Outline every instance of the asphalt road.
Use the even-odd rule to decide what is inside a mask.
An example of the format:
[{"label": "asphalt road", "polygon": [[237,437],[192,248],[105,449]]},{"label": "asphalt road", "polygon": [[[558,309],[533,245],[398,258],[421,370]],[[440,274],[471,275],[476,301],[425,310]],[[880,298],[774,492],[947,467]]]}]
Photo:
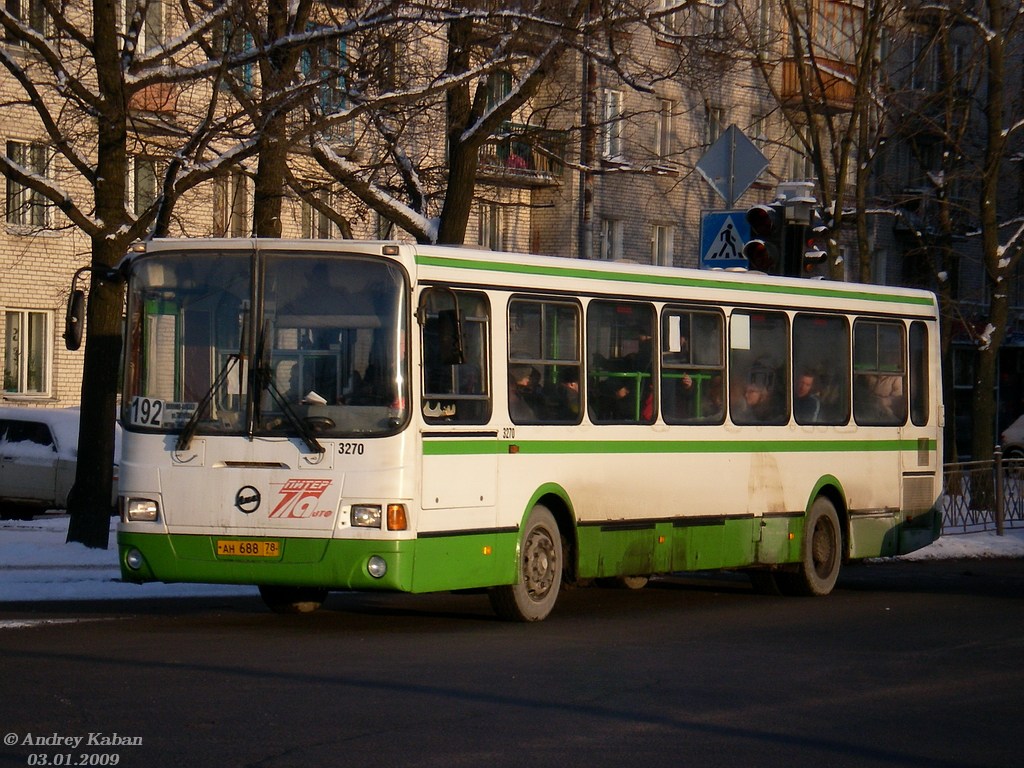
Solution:
[{"label": "asphalt road", "polygon": [[858,766],[1021,766],[1021,720],[1024,710],[1024,560],[868,564],[846,569],[834,594],[824,599],[773,598],[754,594],[745,579],[727,575],[660,580],[637,592],[591,588],[566,592],[549,620],[529,626],[496,621],[484,595],[332,595],[320,613],[302,616],[271,615],[257,600],[235,598],[0,606],[0,735],[0,765],[241,766],[633,766]]}]

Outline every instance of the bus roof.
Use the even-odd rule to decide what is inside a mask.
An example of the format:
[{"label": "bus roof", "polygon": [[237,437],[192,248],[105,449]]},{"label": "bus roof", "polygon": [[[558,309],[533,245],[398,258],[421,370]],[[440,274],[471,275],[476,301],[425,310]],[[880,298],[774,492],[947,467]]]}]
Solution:
[{"label": "bus roof", "polygon": [[151,253],[184,249],[232,251],[252,249],[330,253],[347,252],[385,256],[399,261],[419,281],[443,281],[485,287],[554,291],[582,295],[631,295],[668,300],[694,299],[737,304],[766,304],[825,309],[865,309],[864,302],[883,312],[904,311],[933,316],[938,312],[935,294],[925,290],[814,279],[782,277],[747,271],[726,271],[654,266],[622,261],[611,262],[507,252],[497,252],[467,247],[423,245],[395,241],[191,238],[151,240],[134,251]]}]

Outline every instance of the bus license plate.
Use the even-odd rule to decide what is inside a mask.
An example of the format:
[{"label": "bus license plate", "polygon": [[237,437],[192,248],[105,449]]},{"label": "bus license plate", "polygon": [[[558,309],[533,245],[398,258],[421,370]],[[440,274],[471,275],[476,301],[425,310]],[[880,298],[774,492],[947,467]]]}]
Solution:
[{"label": "bus license plate", "polygon": [[218,557],[278,557],[281,553],[281,543],[276,540],[216,540],[216,552]]}]

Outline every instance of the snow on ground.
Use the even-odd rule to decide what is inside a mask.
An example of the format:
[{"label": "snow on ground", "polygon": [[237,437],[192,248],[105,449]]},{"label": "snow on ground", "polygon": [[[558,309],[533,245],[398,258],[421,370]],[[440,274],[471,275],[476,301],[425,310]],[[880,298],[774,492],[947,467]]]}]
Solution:
[{"label": "snow on ground", "polygon": [[150,583],[141,585],[121,582],[115,534],[116,518],[112,518],[110,540],[106,550],[88,548],[78,543],[66,543],[68,516],[49,513],[30,521],[0,521],[0,603],[7,601],[42,601],[118,599],[258,594],[255,586]]},{"label": "snow on ground", "polygon": [[[233,595],[257,595],[257,589],[252,586],[176,584],[155,583],[140,585],[120,582],[114,531],[116,519],[111,520],[110,548],[106,550],[91,549],[79,544],[66,544],[68,516],[49,513],[31,521],[0,521],[0,602],[80,600]],[[930,546],[904,557],[908,560],[980,558],[991,557],[1024,558],[1024,529],[1008,529],[1005,536],[999,537],[993,531],[943,536]]]}]

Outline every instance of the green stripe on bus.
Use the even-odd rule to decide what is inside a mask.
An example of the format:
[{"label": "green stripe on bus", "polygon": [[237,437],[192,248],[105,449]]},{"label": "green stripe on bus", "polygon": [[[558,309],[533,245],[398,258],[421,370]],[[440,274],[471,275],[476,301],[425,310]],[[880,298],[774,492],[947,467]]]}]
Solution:
[{"label": "green stripe on bus", "polygon": [[[688,454],[711,453],[796,453],[819,452],[886,452],[917,451],[922,447],[917,440],[829,440],[815,441],[773,440],[655,441],[643,440],[621,441],[554,440],[437,440],[425,439],[423,445],[424,456],[500,454],[510,453],[513,445],[517,454]],[[927,443],[928,452],[935,452],[938,443],[930,438]]]},{"label": "green stripe on bus", "polygon": [[553,277],[593,279],[597,280],[698,288],[733,289],[738,291],[863,300],[892,303],[902,303],[933,306],[934,302],[930,296],[876,293],[839,288],[820,281],[809,281],[806,286],[781,285],[769,282],[761,283],[726,282],[712,278],[590,270],[576,266],[566,267],[546,265],[524,264],[434,256],[416,255],[416,263],[420,265],[517,274],[526,274]]}]

